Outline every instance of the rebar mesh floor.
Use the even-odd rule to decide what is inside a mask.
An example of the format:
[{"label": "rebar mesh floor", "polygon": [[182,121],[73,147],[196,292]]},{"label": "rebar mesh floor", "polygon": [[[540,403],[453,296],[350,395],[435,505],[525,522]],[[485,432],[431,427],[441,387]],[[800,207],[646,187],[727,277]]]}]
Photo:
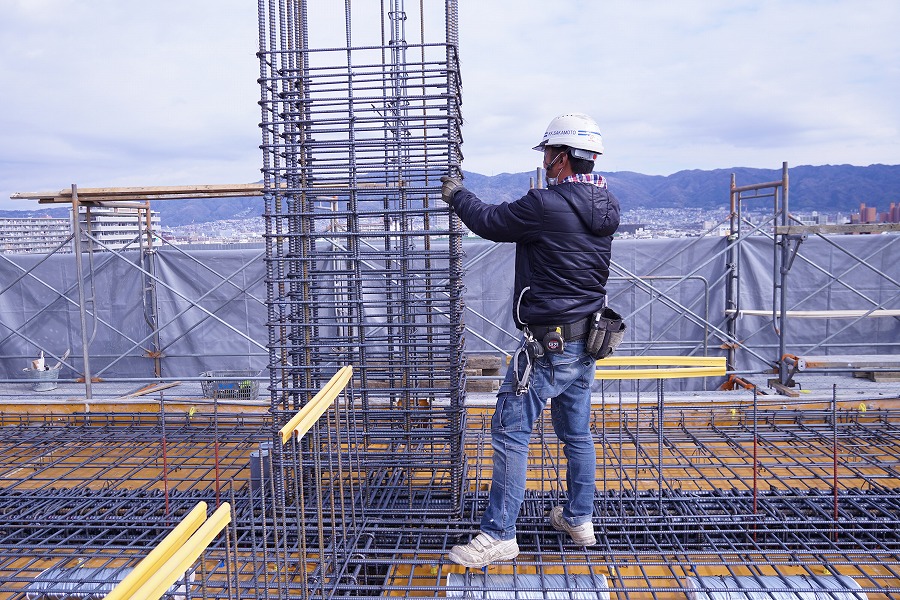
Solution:
[{"label": "rebar mesh floor", "polygon": [[900,597],[900,484],[898,465],[900,412],[887,410],[868,411],[723,410],[714,412],[699,404],[664,417],[662,430],[654,410],[615,409],[595,412],[594,427],[598,442],[598,489],[594,518],[598,545],[578,548],[548,524],[548,511],[564,499],[564,465],[560,467],[561,448],[546,419],[532,441],[529,487],[518,523],[519,557],[481,571],[466,569],[450,562],[446,555],[452,545],[466,542],[477,531],[490,483],[490,439],[488,414],[470,411],[465,443],[468,465],[462,519],[448,523],[404,519],[400,506],[395,519],[370,520],[362,528],[365,547],[356,549],[346,568],[355,574],[345,581],[330,580],[332,595],[372,595],[474,597],[644,598],[697,596],[719,585],[739,585],[747,593],[802,594],[833,586],[833,596],[821,591],[817,597],[850,597],[857,584],[868,598]]},{"label": "rebar mesh floor", "polygon": [[[94,414],[4,414],[0,419],[3,434],[0,449],[0,598],[85,598],[85,593],[76,584],[69,587],[55,580],[75,572],[88,573],[92,584],[120,580],[128,568],[154,548],[200,500],[215,506],[219,501],[234,501],[238,492],[237,511],[253,511],[243,490],[249,486],[251,452],[263,441],[270,438],[271,424],[261,415],[221,415],[178,413],[162,418],[157,414],[98,413]],[[204,589],[228,593],[222,566],[215,575],[205,571],[207,566],[214,572],[223,552],[214,550],[201,568]]]},{"label": "rebar mesh floor", "polygon": [[[374,516],[338,499],[312,494],[300,503],[276,509],[250,486],[249,455],[271,431],[263,417],[229,416],[212,421],[207,414],[166,420],[166,464],[161,456],[163,426],[154,415],[95,415],[6,419],[0,452],[0,598],[25,598],[26,588],[54,568],[120,569],[147,553],[199,499],[214,505],[217,492],[234,506],[234,528],[207,551],[194,574],[193,597],[331,597],[434,596],[651,598],[696,596],[709,582],[748,577],[770,591],[793,585],[839,585],[834,597],[849,597],[845,582],[857,583],[868,598],[900,598],[900,411],[756,410],[711,409],[700,404],[663,414],[661,430],[653,407],[596,409],[593,422],[598,446],[598,490],[594,518],[599,543],[589,548],[575,546],[548,525],[547,512],[564,498],[562,452],[548,421],[541,422],[533,441],[527,497],[519,521],[519,557],[483,570],[467,570],[447,560],[447,551],[476,532],[490,482],[490,420],[486,411],[469,410],[463,446],[467,457],[461,514],[407,510],[412,499],[452,513],[448,494],[429,489],[427,479],[378,467],[368,472],[367,493],[380,495]],[[311,490],[339,489],[321,482],[308,482]]]}]

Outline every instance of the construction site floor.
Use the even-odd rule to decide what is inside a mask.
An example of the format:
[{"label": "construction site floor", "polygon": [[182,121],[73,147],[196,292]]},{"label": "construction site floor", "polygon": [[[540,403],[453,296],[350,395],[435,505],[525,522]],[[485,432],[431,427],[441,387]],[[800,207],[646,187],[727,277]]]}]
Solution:
[{"label": "construction site floor", "polygon": [[[266,412],[270,406],[264,381],[260,383],[258,393],[252,397],[229,396],[214,399],[205,395],[200,381],[180,381],[164,384],[125,382],[96,382],[91,385],[91,397],[87,398],[85,383],[59,382],[53,390],[33,391],[33,381],[21,380],[0,385],[0,412],[48,413],[52,412],[159,411],[160,401],[176,410],[211,410],[214,406],[226,412]],[[900,398],[900,381],[889,380],[875,381],[848,373],[840,375],[803,374],[795,378],[794,397],[783,394],[769,384],[772,374],[746,377],[746,381],[756,387],[759,401],[771,406],[781,402],[785,407],[815,405],[836,399],[840,408],[847,408],[854,403],[865,402],[867,406],[873,408]],[[666,402],[674,406],[701,402],[719,405],[753,403],[753,390],[744,388],[725,391],[714,389],[692,391],[665,391]],[[602,390],[594,390],[592,402],[614,405],[621,401],[626,404],[639,402],[657,394],[652,385],[641,392],[619,390],[614,382],[607,382]],[[468,391],[465,402],[470,406],[494,406],[496,391]]]},{"label": "construction site floor", "polygon": [[[0,598],[26,598],[29,587],[54,568],[116,568],[147,553],[197,501],[233,503],[235,524],[225,540],[206,552],[192,597],[300,597],[711,598],[717,586],[742,587],[749,599],[753,593],[833,590],[820,598],[900,598],[900,384],[832,376],[798,377],[801,393],[792,399],[767,390],[672,392],[654,388],[634,394],[607,388],[594,396],[593,428],[599,453],[594,518],[598,545],[578,548],[548,524],[549,509],[565,500],[564,454],[547,417],[537,424],[532,444],[526,498],[518,523],[519,557],[481,570],[465,569],[447,560],[448,549],[477,533],[491,480],[490,410],[494,393],[468,394],[463,441],[463,487],[458,508],[420,473],[421,480],[395,478],[397,471],[370,469],[363,494],[380,499],[369,513],[328,500],[325,479],[295,512],[261,520],[267,480],[253,470],[254,453],[273,435],[264,393],[254,400],[204,398],[198,381],[135,397],[133,384],[97,383],[86,401],[83,384],[61,383],[55,391],[33,392],[27,384],[6,386],[0,398],[3,429],[0,451]],[[291,520],[295,535],[277,542],[286,549],[274,565],[261,542],[279,518]]]}]

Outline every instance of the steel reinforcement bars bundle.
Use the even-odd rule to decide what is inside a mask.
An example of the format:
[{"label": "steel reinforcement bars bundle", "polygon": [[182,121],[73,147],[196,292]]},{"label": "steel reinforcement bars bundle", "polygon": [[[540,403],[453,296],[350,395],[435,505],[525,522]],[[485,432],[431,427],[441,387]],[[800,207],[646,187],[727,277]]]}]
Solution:
[{"label": "steel reinforcement bars bundle", "polygon": [[[343,6],[343,15],[331,3],[260,2],[260,47],[262,124],[271,395],[276,427],[281,425],[342,366],[353,365],[359,408],[350,430],[364,446],[362,468],[376,471],[387,480],[407,482],[409,511],[446,513],[460,510],[463,348],[460,223],[440,199],[440,176],[459,172],[461,126],[455,2],[419,4],[408,12],[401,0]],[[429,489],[412,485],[413,474],[428,471]]]}]

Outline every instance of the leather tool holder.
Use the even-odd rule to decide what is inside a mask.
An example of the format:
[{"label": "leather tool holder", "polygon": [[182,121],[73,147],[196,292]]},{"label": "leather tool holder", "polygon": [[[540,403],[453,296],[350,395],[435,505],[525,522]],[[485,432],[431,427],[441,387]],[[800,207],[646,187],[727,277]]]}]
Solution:
[{"label": "leather tool holder", "polygon": [[626,327],[621,316],[608,306],[592,315],[585,347],[587,353],[596,361],[610,356],[623,340]]}]

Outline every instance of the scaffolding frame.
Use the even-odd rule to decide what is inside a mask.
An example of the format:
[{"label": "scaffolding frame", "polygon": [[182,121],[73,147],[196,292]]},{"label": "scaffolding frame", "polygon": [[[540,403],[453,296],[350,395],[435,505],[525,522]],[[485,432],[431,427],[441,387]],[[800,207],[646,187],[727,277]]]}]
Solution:
[{"label": "scaffolding frame", "polygon": [[[235,281],[264,256],[263,250],[231,273],[218,273],[192,254],[168,242],[151,227],[150,201],[196,198],[217,198],[261,196],[263,186],[254,184],[112,188],[79,188],[74,183],[69,190],[46,193],[16,193],[12,198],[37,200],[43,204],[70,204],[72,212],[72,234],[56,249],[28,268],[20,266],[8,256],[0,254],[0,259],[18,275],[0,290],[0,295],[23,281],[32,281],[52,292],[44,306],[15,327],[6,326],[3,341],[15,337],[25,340],[47,355],[48,360],[56,360],[76,373],[76,380],[84,383],[86,400],[93,399],[93,384],[100,381],[119,382],[171,382],[177,379],[164,373],[163,360],[169,349],[205,321],[212,320],[258,348],[260,357],[264,356],[265,344],[247,332],[217,316],[218,309],[225,303],[239,298],[265,307],[265,299],[254,296],[250,288],[261,282],[263,275],[259,274],[239,286]],[[94,283],[98,275],[116,261],[131,267],[140,277],[142,317],[147,327],[145,333],[135,336],[125,331],[126,319],[104,319],[100,314],[105,307],[98,302]],[[80,224],[78,216],[83,208],[88,225],[93,207],[125,207],[138,212],[138,232],[123,249],[110,248]],[[77,308],[81,352],[57,352],[44,340],[34,339],[28,332],[45,312],[51,312],[59,301]],[[153,238],[159,241],[157,245],[172,250],[202,269],[211,272],[219,279],[218,283],[195,298],[188,297],[159,274],[156,259],[159,248],[152,243]],[[61,251],[69,244],[73,244],[75,282],[58,290],[42,279],[38,271],[49,256]],[[126,348],[115,355],[106,357],[101,366],[92,365],[90,347],[99,325],[125,342]],[[125,358],[147,358],[153,363],[151,376],[108,377],[103,374]],[[164,322],[160,321],[159,300],[160,288],[181,299],[187,306],[174,314]],[[198,311],[203,315],[198,323],[164,341],[162,335],[167,329],[177,329],[179,321],[189,311]],[[233,288],[235,292],[218,304],[206,308],[203,302],[220,288]]]},{"label": "scaffolding frame", "polygon": [[[725,304],[726,320],[729,343],[726,348],[729,367],[734,370],[737,348],[746,349],[748,341],[765,328],[772,327],[777,337],[777,355],[767,360],[777,376],[767,383],[784,395],[795,396],[793,376],[800,370],[826,370],[833,368],[855,371],[897,371],[900,367],[896,340],[882,345],[892,352],[868,354],[855,358],[842,357],[831,361],[817,356],[809,362],[797,354],[809,355],[852,327],[871,317],[900,318],[900,281],[883,270],[870,263],[872,256],[860,257],[842,248],[835,237],[827,234],[879,234],[898,230],[895,224],[805,225],[789,212],[789,177],[788,162],[783,162],[780,180],[739,186],[732,174],[730,201],[730,227]],[[745,309],[742,304],[742,262],[741,245],[753,234],[766,236],[773,241],[772,278],[774,283],[770,309]],[[789,335],[789,323],[796,318],[816,318],[820,319],[845,318],[850,320],[817,343],[808,345],[800,351]],[[853,260],[853,265],[841,273],[833,273],[800,253],[800,246],[810,235],[814,235]],[[789,275],[797,258],[826,278],[826,282],[800,299],[789,297]],[[799,310],[818,295],[831,293],[835,288],[846,288],[863,304],[860,310]],[[884,299],[871,298],[845,281],[843,277],[860,268],[894,288],[894,293],[887,293]],[[760,224],[753,224],[743,216],[744,204],[761,199],[771,199],[772,209],[770,216]],[[737,319],[746,314],[769,317],[754,332],[740,331]],[[892,234],[878,251],[886,256],[900,237]]]}]

